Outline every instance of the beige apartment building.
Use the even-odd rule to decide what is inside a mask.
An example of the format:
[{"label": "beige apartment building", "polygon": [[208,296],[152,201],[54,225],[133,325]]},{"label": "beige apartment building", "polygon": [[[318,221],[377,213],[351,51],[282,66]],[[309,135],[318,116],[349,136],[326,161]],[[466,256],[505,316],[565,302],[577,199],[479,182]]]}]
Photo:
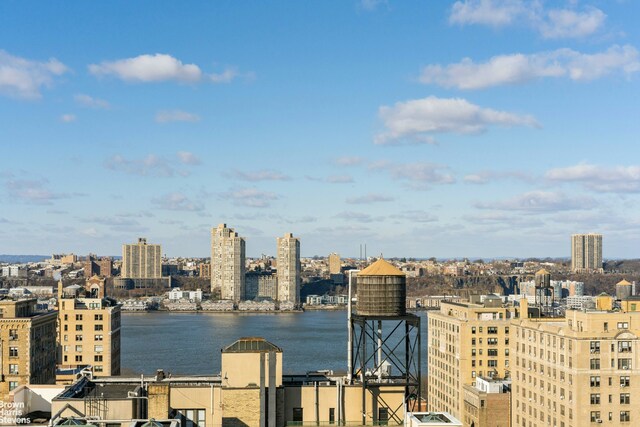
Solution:
[{"label": "beige apartment building", "polygon": [[439,311],[428,312],[428,410],[433,411],[445,411],[462,421],[463,415],[465,392],[465,385],[474,385],[477,377],[508,379],[510,375],[510,321],[518,316],[518,310],[512,306],[503,305],[501,298],[494,296],[486,296],[481,303],[479,297],[473,296],[472,302],[460,303],[441,301]]},{"label": "beige apartment building", "polygon": [[512,369],[512,425],[527,427],[545,426],[570,427],[594,426],[602,424],[612,426],[635,426],[640,422],[640,312],[612,311],[588,311],[568,310],[564,318],[520,318],[512,321],[511,341]]},{"label": "beige apartment building", "polygon": [[603,272],[602,249],[602,234],[588,233],[590,234],[574,234],[571,238],[571,265],[572,271],[580,273],[591,272]]},{"label": "beige apartment building", "polygon": [[289,302],[295,304],[300,304],[300,298],[301,273],[300,258],[300,239],[294,238],[292,233],[287,233],[282,237],[277,238],[277,287],[278,285],[277,300],[280,302]]},{"label": "beige apartment building", "polygon": [[237,302],[245,299],[245,240],[241,237],[232,229],[227,227],[226,224],[219,224],[216,228],[212,228],[211,233],[211,291],[220,290],[221,299],[226,300],[232,300]]},{"label": "beige apartment building", "polygon": [[36,313],[37,299],[27,299],[18,301],[8,300],[0,301],[0,369],[0,398],[7,403],[9,393],[20,385],[35,384],[55,384],[56,312]]},{"label": "beige apartment building", "polygon": [[133,244],[124,244],[122,247],[122,264],[121,277],[127,279],[160,279],[162,276],[161,245],[157,244],[148,244],[145,238],[139,238],[137,243]]},{"label": "beige apartment building", "polygon": [[[104,291],[104,280],[93,277],[84,288],[78,285],[74,285],[63,288],[60,281],[58,285],[58,367],[61,371],[74,370],[88,366],[92,366],[94,375],[98,377],[120,375],[120,342],[121,310],[116,301],[106,297]],[[67,377],[63,373],[59,379]]]},{"label": "beige apartment building", "polygon": [[330,275],[341,274],[341,259],[339,254],[335,253],[332,253],[328,255],[329,273]]},{"label": "beige apartment building", "polygon": [[[153,418],[158,421],[178,417],[182,426],[215,427],[276,427],[310,425],[404,425],[404,386],[386,387],[364,393],[360,383],[346,384],[344,378],[321,372],[309,372],[298,375],[282,375],[283,350],[260,337],[246,337],[238,340],[222,349],[221,376],[166,376],[160,371],[155,377],[113,378],[94,379],[82,378],[53,399],[51,412],[63,416],[90,416],[101,419]],[[383,420],[377,416],[383,412],[388,417]],[[122,422],[122,426],[129,426],[130,422]],[[399,408],[396,413],[391,408]]]}]

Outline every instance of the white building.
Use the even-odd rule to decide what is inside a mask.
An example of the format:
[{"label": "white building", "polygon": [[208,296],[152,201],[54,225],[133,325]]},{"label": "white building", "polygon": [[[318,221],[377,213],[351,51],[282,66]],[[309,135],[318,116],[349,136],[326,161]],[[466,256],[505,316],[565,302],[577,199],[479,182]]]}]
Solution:
[{"label": "white building", "polygon": [[195,291],[183,291],[179,288],[173,288],[168,294],[168,299],[173,302],[181,300],[196,301],[202,301],[202,292],[199,288]]},{"label": "white building", "polygon": [[300,287],[301,277],[300,254],[300,239],[294,238],[292,233],[287,233],[282,237],[277,239],[277,281],[278,285],[277,300],[281,302],[289,302],[296,304],[300,304]]},{"label": "white building", "polygon": [[211,291],[220,290],[222,300],[232,300],[237,302],[245,299],[245,241],[232,228],[227,228],[226,224],[219,224],[217,228],[213,228],[211,232]]}]

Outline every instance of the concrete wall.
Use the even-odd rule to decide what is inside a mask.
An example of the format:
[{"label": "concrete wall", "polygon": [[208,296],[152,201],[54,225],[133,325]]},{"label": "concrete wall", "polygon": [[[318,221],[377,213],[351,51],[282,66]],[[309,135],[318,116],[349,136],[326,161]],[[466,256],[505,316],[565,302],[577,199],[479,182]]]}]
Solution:
[{"label": "concrete wall", "polygon": [[[233,388],[246,387],[252,384],[256,386],[260,386],[260,357],[261,353],[255,352],[256,353],[222,353],[222,382],[223,386]],[[276,382],[275,386],[278,387],[282,385],[282,353],[275,353],[276,359]],[[265,376],[265,383],[268,387],[269,369],[268,353],[265,356],[264,370]]]}]

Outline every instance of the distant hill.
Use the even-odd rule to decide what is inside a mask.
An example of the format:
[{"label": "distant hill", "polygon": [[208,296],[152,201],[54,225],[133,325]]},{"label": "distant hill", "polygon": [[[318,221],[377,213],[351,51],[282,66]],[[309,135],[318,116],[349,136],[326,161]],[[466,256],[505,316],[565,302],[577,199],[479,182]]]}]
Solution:
[{"label": "distant hill", "polygon": [[0,262],[7,263],[20,263],[39,262],[44,260],[50,258],[50,256],[40,255],[14,255],[0,254]]}]

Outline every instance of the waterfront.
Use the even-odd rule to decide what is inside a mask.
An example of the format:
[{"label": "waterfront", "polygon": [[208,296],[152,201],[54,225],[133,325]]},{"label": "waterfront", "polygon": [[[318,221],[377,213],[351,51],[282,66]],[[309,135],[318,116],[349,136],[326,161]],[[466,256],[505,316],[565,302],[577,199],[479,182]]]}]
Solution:
[{"label": "waterfront", "polygon": [[[124,313],[122,317],[121,360],[123,375],[136,374],[153,374],[158,368],[174,374],[218,374],[220,370],[220,350],[240,337],[260,336],[283,348],[283,369],[285,373],[303,373],[310,370],[329,369],[336,371],[346,371],[347,361],[347,311],[311,311],[302,313],[256,314],[234,313],[177,313],[161,312],[139,313]],[[421,311],[423,371],[426,372],[426,313]]]}]

